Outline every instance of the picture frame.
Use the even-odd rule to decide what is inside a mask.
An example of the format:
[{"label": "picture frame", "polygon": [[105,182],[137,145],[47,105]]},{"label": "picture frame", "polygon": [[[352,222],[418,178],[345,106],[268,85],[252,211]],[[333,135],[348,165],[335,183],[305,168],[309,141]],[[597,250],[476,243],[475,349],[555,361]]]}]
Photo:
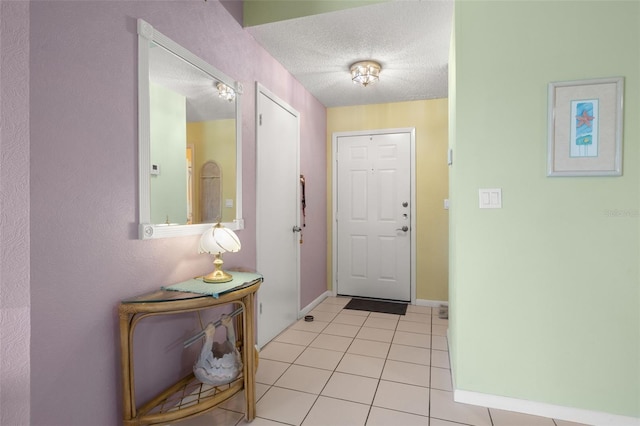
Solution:
[{"label": "picture frame", "polygon": [[622,138],[624,77],[606,78],[548,83],[548,143],[547,176],[622,176]]}]

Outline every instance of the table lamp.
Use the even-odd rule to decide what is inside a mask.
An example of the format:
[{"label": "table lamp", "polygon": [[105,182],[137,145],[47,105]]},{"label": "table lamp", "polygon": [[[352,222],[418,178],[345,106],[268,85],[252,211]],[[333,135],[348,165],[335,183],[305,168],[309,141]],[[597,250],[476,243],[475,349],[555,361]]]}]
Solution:
[{"label": "table lamp", "polygon": [[218,223],[205,231],[201,237],[199,248],[199,253],[205,253],[214,254],[214,271],[203,277],[203,281],[209,283],[222,283],[230,281],[233,279],[232,275],[222,270],[223,261],[221,257],[222,253],[227,252],[238,252],[241,247],[240,240],[234,232]]}]

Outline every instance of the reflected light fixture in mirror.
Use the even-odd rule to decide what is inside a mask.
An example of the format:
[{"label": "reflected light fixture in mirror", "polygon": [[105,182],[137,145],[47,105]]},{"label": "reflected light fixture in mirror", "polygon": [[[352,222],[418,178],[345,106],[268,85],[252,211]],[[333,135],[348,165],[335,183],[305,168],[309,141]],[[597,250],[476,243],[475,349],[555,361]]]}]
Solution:
[{"label": "reflected light fixture in mirror", "polygon": [[[225,227],[234,230],[243,229],[242,208],[242,164],[240,96],[242,92],[242,86],[191,52],[157,31],[146,21],[138,19],[138,28],[139,187],[139,238],[146,239],[193,235],[201,235],[213,222],[202,223],[204,196],[201,192],[204,187],[199,176],[202,164],[211,159],[200,157],[200,153],[214,152],[222,157],[213,158],[225,172],[219,199],[222,209],[221,217],[215,220],[222,222]],[[225,127],[215,127],[217,133],[223,131],[232,136],[224,139],[224,143],[213,149],[208,145],[202,148],[196,145],[191,149],[191,142],[187,138],[186,145],[167,155],[157,144],[156,135],[164,135],[165,131],[155,129],[157,120],[152,117],[151,93],[157,94],[157,58],[164,58],[180,65],[161,76],[165,83],[173,77],[174,82],[162,87],[179,93],[186,101],[186,124],[188,129],[201,129],[212,135],[213,120],[226,121]],[[185,76],[192,78],[193,84],[187,89],[194,92],[193,96],[202,96],[203,91],[209,93],[204,110],[210,112],[218,107],[213,104],[226,105],[223,119],[209,117],[191,121],[191,111],[196,111],[191,93],[183,93],[172,85],[179,83],[184,84]],[[223,99],[219,99],[218,83],[228,88]],[[171,67],[159,67],[166,72]],[[159,154],[165,155],[162,159],[157,160]],[[179,170],[168,167],[178,165]],[[189,156],[190,152],[194,156],[192,161]],[[170,182],[171,186],[159,182]],[[169,176],[174,171],[175,178]]]},{"label": "reflected light fixture in mirror", "polygon": [[217,83],[216,87],[218,91],[218,96],[222,99],[224,99],[230,102],[232,102],[235,98],[235,91],[231,88],[223,83],[218,82],[220,83]]},{"label": "reflected light fixture in mirror", "polygon": [[204,232],[200,238],[199,253],[206,253],[214,255],[214,270],[209,274],[203,277],[203,281],[209,283],[222,283],[230,281],[233,279],[232,275],[222,270],[223,261],[221,255],[225,252],[238,252],[241,247],[240,240],[234,232],[218,223]]}]

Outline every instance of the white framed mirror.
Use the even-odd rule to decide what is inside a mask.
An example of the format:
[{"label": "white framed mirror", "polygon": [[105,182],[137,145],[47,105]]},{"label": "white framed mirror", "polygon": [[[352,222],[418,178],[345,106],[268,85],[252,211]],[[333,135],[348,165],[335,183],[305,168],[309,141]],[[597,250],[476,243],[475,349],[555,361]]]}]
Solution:
[{"label": "white framed mirror", "polygon": [[138,18],[138,95],[139,141],[139,239],[149,239],[201,234],[213,223],[222,222],[224,226],[234,230],[243,229],[242,208],[241,100],[242,86],[191,52],[160,33],[144,20]]}]

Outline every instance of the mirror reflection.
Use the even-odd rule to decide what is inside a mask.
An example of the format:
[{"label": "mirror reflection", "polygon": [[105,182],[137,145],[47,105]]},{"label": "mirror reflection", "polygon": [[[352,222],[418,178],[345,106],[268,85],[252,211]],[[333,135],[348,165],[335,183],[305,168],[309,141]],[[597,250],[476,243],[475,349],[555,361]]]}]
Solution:
[{"label": "mirror reflection", "polygon": [[155,43],[150,41],[149,59],[150,147],[151,174],[150,179],[150,204],[151,224],[190,224],[233,221],[235,217],[236,134],[235,107],[235,92],[223,83]]},{"label": "mirror reflection", "polygon": [[242,86],[200,58],[162,34],[142,19],[138,19],[138,91],[139,139],[139,235],[141,239],[160,238],[200,234],[213,223],[221,222],[226,227],[233,230],[243,229],[242,208],[242,180],[240,102]]}]

